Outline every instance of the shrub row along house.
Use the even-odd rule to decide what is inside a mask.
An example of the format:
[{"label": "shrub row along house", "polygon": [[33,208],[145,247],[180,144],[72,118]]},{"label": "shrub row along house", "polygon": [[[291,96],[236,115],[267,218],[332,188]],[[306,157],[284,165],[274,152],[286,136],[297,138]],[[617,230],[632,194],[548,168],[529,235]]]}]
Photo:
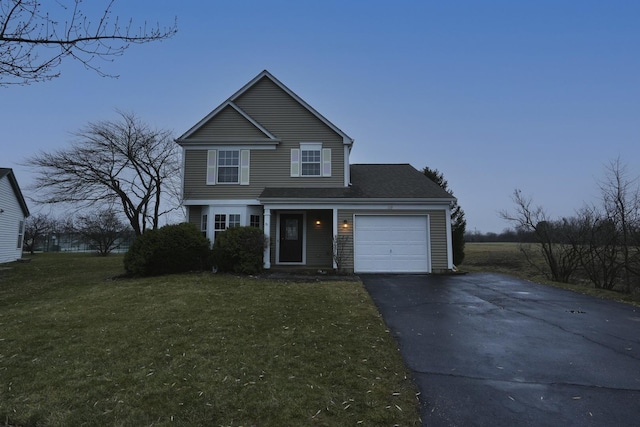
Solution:
[{"label": "shrub row along house", "polygon": [[299,266],[317,269],[339,268],[351,272],[399,272],[422,273],[446,271],[453,269],[451,237],[450,207],[455,198],[408,164],[349,164],[349,157],[355,141],[318,112],[267,71],[263,71],[176,140],[183,149],[183,199],[189,222],[195,223],[212,242],[226,228],[236,226],[259,226],[270,239],[264,254],[264,268]]},{"label": "shrub row along house", "polygon": [[0,168],[0,263],[16,261],[22,257],[22,252],[24,239],[25,221],[30,214],[26,203],[12,169],[8,168]]}]

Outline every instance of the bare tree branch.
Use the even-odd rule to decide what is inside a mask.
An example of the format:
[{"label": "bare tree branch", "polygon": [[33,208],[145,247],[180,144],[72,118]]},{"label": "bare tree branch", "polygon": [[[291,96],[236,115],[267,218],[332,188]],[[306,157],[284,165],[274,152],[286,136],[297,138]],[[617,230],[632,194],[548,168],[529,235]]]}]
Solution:
[{"label": "bare tree branch", "polygon": [[120,56],[133,44],[141,44],[171,38],[177,31],[177,22],[168,27],[153,26],[149,28],[146,23],[134,30],[132,21],[122,25],[118,16],[112,17],[112,10],[115,0],[109,0],[97,21],[92,21],[83,10],[83,0],[58,0],[43,6],[41,0],[0,0],[0,86],[6,86],[15,84],[24,85],[53,79],[61,75],[58,69],[64,58],[71,57],[102,76],[116,77],[102,71],[96,59],[111,61],[116,57]]},{"label": "bare tree branch", "polygon": [[61,150],[50,153],[41,152],[28,159],[25,164],[36,171],[36,182],[31,188],[36,191],[36,202],[51,204],[65,203],[94,208],[96,204],[118,204],[129,222],[136,235],[140,235],[148,228],[158,228],[160,216],[178,208],[178,203],[168,203],[163,196],[168,195],[166,188],[172,188],[179,176],[180,163],[177,146],[174,142],[170,131],[152,129],[137,118],[134,114],[119,112],[120,120],[89,123],[86,127],[75,133],[76,139],[68,150]]}]

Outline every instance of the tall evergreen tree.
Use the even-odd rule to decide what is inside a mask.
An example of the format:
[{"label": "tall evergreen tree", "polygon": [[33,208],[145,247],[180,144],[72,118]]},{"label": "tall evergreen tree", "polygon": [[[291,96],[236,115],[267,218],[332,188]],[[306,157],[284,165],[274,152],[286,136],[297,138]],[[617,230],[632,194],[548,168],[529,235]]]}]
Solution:
[{"label": "tall evergreen tree", "polygon": [[[456,266],[462,264],[465,256],[464,249],[465,245],[464,236],[466,229],[466,222],[463,211],[456,201],[451,208],[452,244],[453,258],[453,262]],[[453,192],[448,189],[448,183],[441,172],[436,169],[432,169],[427,166],[423,170],[424,175],[440,186],[440,187],[449,192],[453,195]]]}]

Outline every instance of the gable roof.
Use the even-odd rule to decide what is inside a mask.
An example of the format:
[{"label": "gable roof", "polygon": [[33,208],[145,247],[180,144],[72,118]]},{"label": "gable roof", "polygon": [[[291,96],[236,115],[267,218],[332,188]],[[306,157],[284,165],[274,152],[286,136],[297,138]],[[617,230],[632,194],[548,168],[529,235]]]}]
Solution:
[{"label": "gable roof", "polygon": [[265,69],[235,93],[176,140],[179,143],[186,142],[185,140],[196,132],[225,108],[229,106],[233,107],[247,119],[251,123],[263,132],[267,136],[271,139],[278,140],[268,130],[264,128],[235,104],[234,101],[241,96],[264,78],[271,80],[277,86],[327,126],[343,138],[343,143],[350,146],[354,140],[328,120],[296,94]]},{"label": "gable roof", "polygon": [[10,168],[0,168],[0,180],[6,177],[9,181],[13,189],[19,204],[20,204],[22,210],[25,217],[28,217],[30,214],[25,200],[19,186],[12,169]]},{"label": "gable roof", "polygon": [[448,202],[456,200],[451,194],[443,189],[409,164],[355,164],[350,166],[351,182],[350,187],[328,188],[265,188],[260,197],[261,200],[270,199],[363,199],[388,200],[429,201]]}]

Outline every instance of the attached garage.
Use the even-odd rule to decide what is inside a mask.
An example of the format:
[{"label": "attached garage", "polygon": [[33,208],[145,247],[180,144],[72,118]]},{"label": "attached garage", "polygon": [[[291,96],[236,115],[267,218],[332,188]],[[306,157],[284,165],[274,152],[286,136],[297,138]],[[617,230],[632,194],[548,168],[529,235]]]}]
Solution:
[{"label": "attached garage", "polygon": [[429,248],[429,215],[354,215],[354,272],[359,273],[386,272],[391,273],[427,273],[431,271]]}]

